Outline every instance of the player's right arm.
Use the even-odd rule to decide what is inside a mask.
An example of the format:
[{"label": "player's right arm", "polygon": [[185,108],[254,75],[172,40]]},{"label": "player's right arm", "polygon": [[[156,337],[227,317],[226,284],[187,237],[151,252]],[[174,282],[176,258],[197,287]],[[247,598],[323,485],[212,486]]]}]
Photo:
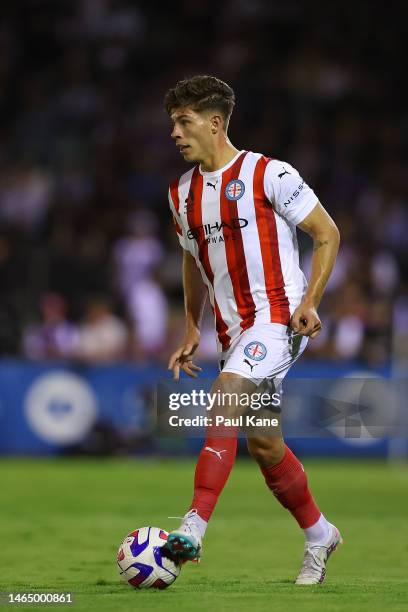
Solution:
[{"label": "player's right arm", "polygon": [[173,376],[175,380],[179,379],[181,369],[190,376],[195,378],[201,369],[193,363],[193,356],[200,342],[200,327],[207,294],[207,291],[202,279],[194,258],[187,250],[183,249],[183,279],[184,297],[186,320],[186,330],[184,339],[180,347],[171,355],[168,366],[168,369],[173,371]]}]

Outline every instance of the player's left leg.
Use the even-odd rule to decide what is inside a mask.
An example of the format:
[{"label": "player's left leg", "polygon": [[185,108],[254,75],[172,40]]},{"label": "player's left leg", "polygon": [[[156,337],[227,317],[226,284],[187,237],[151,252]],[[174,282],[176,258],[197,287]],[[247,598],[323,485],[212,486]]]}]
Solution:
[{"label": "player's left leg", "polygon": [[326,520],[317,505],[309,488],[307,476],[301,463],[285,443],[282,437],[275,433],[273,437],[267,436],[248,436],[247,441],[250,454],[257,462],[264,476],[266,483],[282,506],[289,510],[303,530],[306,540],[304,558],[301,569],[295,584],[309,585],[323,582],[326,574],[326,563],[330,555],[341,541],[341,537],[337,528]]},{"label": "player's left leg", "polygon": [[[325,576],[325,565],[328,557],[341,540],[338,530],[325,519],[316,504],[310,491],[306,474],[301,463],[283,441],[280,427],[258,429],[256,426],[247,432],[249,451],[259,464],[268,486],[282,505],[289,510],[305,533],[306,543],[304,559],[301,571],[296,581],[297,584],[313,584],[323,581]],[[278,324],[264,324],[260,323],[247,330],[242,335],[235,349],[229,355],[223,371],[235,372],[252,378],[257,383],[259,392],[273,382],[277,385],[273,390],[277,390],[286,374],[305,349],[308,339],[295,333],[288,327]],[[267,411],[258,412],[258,416],[267,416],[279,419],[279,411],[271,404]]]}]

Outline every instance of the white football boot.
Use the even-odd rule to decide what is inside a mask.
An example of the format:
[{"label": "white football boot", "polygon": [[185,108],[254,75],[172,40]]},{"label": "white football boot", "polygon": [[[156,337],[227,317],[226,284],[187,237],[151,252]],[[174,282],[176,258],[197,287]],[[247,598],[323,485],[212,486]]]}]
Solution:
[{"label": "white football boot", "polygon": [[334,525],[331,525],[331,532],[327,540],[324,544],[316,544],[309,542],[305,542],[304,558],[300,572],[295,582],[296,585],[307,585],[320,584],[325,580],[326,574],[326,564],[332,552],[334,552],[339,544],[343,543],[340,533]]},{"label": "white football boot", "polygon": [[186,513],[179,528],[170,532],[167,541],[167,546],[171,553],[182,562],[189,560],[198,563],[200,560],[202,548],[202,538],[197,523],[196,516],[198,512],[194,509]]}]

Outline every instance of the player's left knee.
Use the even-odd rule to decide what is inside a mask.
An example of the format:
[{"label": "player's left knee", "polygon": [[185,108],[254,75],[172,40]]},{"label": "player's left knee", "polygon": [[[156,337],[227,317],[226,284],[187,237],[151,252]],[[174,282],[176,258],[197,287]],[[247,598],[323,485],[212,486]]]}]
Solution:
[{"label": "player's left knee", "polygon": [[264,466],[268,466],[275,465],[281,461],[284,455],[285,450],[284,446],[284,442],[282,438],[268,438],[248,438],[247,443],[249,452],[259,465]]}]

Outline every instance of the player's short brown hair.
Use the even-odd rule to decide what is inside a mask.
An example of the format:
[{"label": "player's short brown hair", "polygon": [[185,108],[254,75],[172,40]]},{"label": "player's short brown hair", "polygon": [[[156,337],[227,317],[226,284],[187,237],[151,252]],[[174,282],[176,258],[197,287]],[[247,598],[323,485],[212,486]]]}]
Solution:
[{"label": "player's short brown hair", "polygon": [[226,129],[235,104],[235,95],[233,89],[227,84],[221,80],[213,76],[203,75],[198,75],[191,78],[179,81],[175,86],[167,91],[164,100],[164,105],[166,110],[169,115],[176,109],[184,107],[189,107],[196,112],[200,112],[213,109],[218,111],[222,114]]}]

